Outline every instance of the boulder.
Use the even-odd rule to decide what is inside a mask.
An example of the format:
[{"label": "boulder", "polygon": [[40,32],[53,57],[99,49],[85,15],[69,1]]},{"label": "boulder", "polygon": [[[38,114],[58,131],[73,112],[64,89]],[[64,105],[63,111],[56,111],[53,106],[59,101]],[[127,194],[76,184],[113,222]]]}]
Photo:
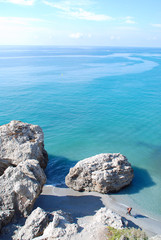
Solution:
[{"label": "boulder", "polygon": [[30,214],[25,223],[25,224],[17,233],[13,238],[15,240],[21,240],[25,239],[26,240],[30,240],[34,238],[42,235],[44,230],[47,226],[49,222],[49,218],[47,213],[45,211],[38,207]]},{"label": "boulder", "polygon": [[[42,190],[42,188],[46,181],[46,177],[44,173],[44,172],[40,166],[38,161],[33,159],[30,159],[23,162],[19,163],[17,167],[8,167],[0,178],[0,210],[3,212],[7,211],[5,210],[13,211],[15,216],[20,214],[21,215],[25,217],[30,213],[33,207],[33,205],[35,201],[40,194]],[[4,217],[3,220],[4,225],[7,217]]]},{"label": "boulder", "polygon": [[[83,239],[98,240],[102,240],[107,239],[107,236],[108,230],[107,226],[110,226],[119,229],[123,228],[125,226],[121,216],[111,210],[104,207],[104,208],[99,209],[94,216],[92,216],[86,220],[81,223],[80,224],[82,230],[77,236],[75,239],[79,240]],[[74,240],[74,238],[71,238],[71,240]]]},{"label": "boulder", "polygon": [[114,153],[112,154],[108,153],[100,154],[83,160],[78,162],[72,169],[71,167],[69,174],[66,176],[65,181],[66,185],[71,188],[78,191],[94,191],[102,193],[114,192],[118,191],[122,188],[130,184],[133,178],[133,170],[131,166],[126,157],[119,153]]},{"label": "boulder", "polygon": [[53,220],[52,220],[44,231],[43,235],[40,237],[34,239],[37,240],[45,240],[43,239],[50,240],[59,239],[64,240],[77,239],[77,234],[79,229],[79,225],[75,223],[73,223],[72,216],[71,218],[70,214],[64,212],[60,210],[58,211],[56,211],[52,212],[53,218]]},{"label": "boulder", "polygon": [[73,240],[92,239],[90,240],[97,239],[102,240],[107,238],[107,226],[111,226],[120,229],[118,228],[122,228],[125,226],[121,216],[107,208],[102,208],[98,210],[94,216],[87,216],[81,220],[82,219],[78,219],[79,225],[78,224],[74,224],[70,215],[61,211],[57,211],[52,213],[53,215],[53,221],[49,223],[42,236],[33,239],[38,240],[45,240],[43,239],[50,240],[58,239],[63,240]]},{"label": "boulder", "polygon": [[161,240],[161,235],[157,235],[152,237],[151,236],[150,240]]},{"label": "boulder", "polygon": [[45,230],[43,236],[46,237],[47,235],[48,239],[60,239],[64,240],[71,239],[72,236],[76,236],[75,235],[78,231],[79,225],[72,222],[72,219],[70,215],[60,210],[60,211],[53,212],[53,220],[48,226]]},{"label": "boulder", "polygon": [[8,166],[9,164],[17,166],[20,162],[24,161],[27,159],[35,159],[39,161],[41,167],[44,168],[46,167],[48,159],[48,157],[47,153],[44,148],[44,136],[42,130],[39,126],[21,122],[22,121],[12,121],[8,124],[7,124],[0,126],[0,157],[1,161],[0,162],[0,167],[2,164],[2,168],[0,171],[1,175],[3,173],[2,169],[5,170]]},{"label": "boulder", "polygon": [[104,225],[110,226],[114,228],[119,229],[123,228],[125,225],[124,221],[123,221],[121,216],[114,212],[110,209],[108,209],[105,207],[97,211],[98,212],[94,215],[93,220],[93,222],[98,223],[100,223]]}]

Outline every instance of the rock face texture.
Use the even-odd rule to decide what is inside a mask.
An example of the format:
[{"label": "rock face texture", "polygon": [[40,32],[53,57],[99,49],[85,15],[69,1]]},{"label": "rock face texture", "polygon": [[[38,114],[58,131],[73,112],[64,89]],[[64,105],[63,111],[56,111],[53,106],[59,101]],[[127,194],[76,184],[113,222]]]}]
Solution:
[{"label": "rock face texture", "polygon": [[[79,228],[78,224],[73,223],[70,215],[60,210],[59,211],[55,211],[50,214],[45,212],[40,208],[38,207],[37,209],[33,211],[29,217],[27,219],[25,224],[18,232],[14,237],[13,239],[15,240],[19,240],[42,239],[57,239],[68,240],[78,232],[78,228]],[[37,237],[40,236],[41,234],[41,237]]]},{"label": "rock face texture", "polygon": [[39,126],[30,124],[24,123],[20,121],[12,121],[8,124],[0,126],[0,228],[9,223],[13,217],[18,215],[26,217],[31,211],[36,198],[41,194],[42,188],[46,181],[46,177],[42,168],[46,167],[48,159],[48,155],[44,148],[44,138],[42,130]]},{"label": "rock face texture", "polygon": [[[94,216],[89,216],[81,222],[77,224],[73,223],[71,218],[70,215],[61,211],[57,211],[52,213],[53,215],[53,220],[52,220],[44,231],[43,235],[39,237],[35,238],[35,240],[52,240],[56,239],[65,240],[80,240],[84,239],[93,240],[103,240],[107,238],[107,226],[111,226],[117,228],[121,228],[125,227],[125,225],[121,217],[121,216],[106,208],[100,208],[102,209],[98,210]],[[28,237],[24,239],[28,240]],[[18,239],[21,240],[21,238]]]},{"label": "rock face texture", "polygon": [[120,229],[124,227],[125,225],[120,215],[119,215],[111,210],[104,207],[97,211],[98,212],[94,215],[93,220],[93,222],[100,223],[104,225],[110,226],[116,228],[116,229]]},{"label": "rock face texture", "polygon": [[6,159],[0,159],[0,176],[4,173],[5,169],[6,169],[10,166],[12,166],[12,164]]},{"label": "rock face texture", "polygon": [[5,225],[5,221],[13,216],[18,214],[22,215],[26,217],[29,214],[33,207],[33,205],[36,199],[40,194],[42,190],[42,188],[46,181],[46,177],[44,173],[44,172],[40,166],[38,161],[33,159],[29,159],[21,163],[19,163],[17,167],[8,167],[0,178],[0,205],[1,211],[5,212],[9,210],[8,215],[6,213],[6,218],[4,214],[3,215],[3,220],[2,225]]},{"label": "rock face texture", "polygon": [[0,126],[0,174],[3,174],[3,170],[5,170],[8,166],[9,165],[13,165],[17,166],[20,162],[24,161],[27,159],[35,159],[39,161],[41,167],[44,168],[46,167],[48,159],[48,157],[47,153],[44,148],[44,136],[42,130],[39,126],[30,124],[24,123],[20,121],[12,121],[8,124]]},{"label": "rock face texture", "polygon": [[161,240],[161,235],[157,235],[155,236],[150,238],[150,240]]},{"label": "rock face texture", "polygon": [[13,239],[16,240],[20,240],[22,239],[29,240],[39,236],[42,235],[44,230],[47,226],[49,222],[49,218],[47,213],[40,208],[39,207],[33,211],[27,219],[24,226],[21,228]]},{"label": "rock face texture", "polygon": [[83,160],[78,162],[73,168],[71,168],[69,173],[66,177],[65,182],[67,186],[75,190],[80,191],[94,191],[102,193],[114,192],[118,191],[122,188],[130,184],[133,178],[133,170],[131,166],[126,157],[119,153],[115,153],[113,154],[100,154]]},{"label": "rock face texture", "polygon": [[60,211],[53,212],[53,220],[48,226],[45,230],[43,236],[45,239],[47,236],[47,239],[59,239],[66,240],[71,239],[71,238],[73,235],[76,240],[76,236],[75,236],[78,231],[79,227],[78,224],[73,223],[73,221],[70,215],[60,210]]},{"label": "rock face texture", "polygon": [[[86,221],[84,221],[82,225],[80,222],[80,224],[82,231],[78,234],[76,239],[79,240],[83,239],[94,240],[103,240],[107,239],[107,235],[108,229],[107,231],[107,226],[109,226],[120,229],[126,226],[123,221],[121,217],[121,216],[116,213],[105,207],[97,211],[96,214]],[[74,238],[71,238],[71,240],[74,240]]]}]

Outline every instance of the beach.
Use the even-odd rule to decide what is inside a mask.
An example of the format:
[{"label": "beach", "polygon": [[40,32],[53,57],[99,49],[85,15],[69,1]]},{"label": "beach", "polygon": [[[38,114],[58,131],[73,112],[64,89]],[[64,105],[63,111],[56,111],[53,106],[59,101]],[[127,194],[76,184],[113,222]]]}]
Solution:
[{"label": "beach", "polygon": [[[123,203],[118,201],[117,197],[114,199],[111,198],[110,195],[93,192],[77,192],[71,189],[67,188],[62,188],[56,187],[49,185],[45,185],[42,193],[37,200],[35,204],[35,208],[39,206],[46,211],[52,212],[54,211],[61,210],[71,214],[75,222],[79,224],[82,228],[82,231],[78,233],[78,239],[88,239],[86,237],[90,235],[88,232],[83,230],[85,225],[89,223],[92,219],[93,215],[101,208],[105,207],[117,213],[128,220],[130,224],[130,227],[139,227],[144,230],[149,237],[161,234],[161,222],[145,215],[135,209],[132,210],[132,216],[126,215],[126,210],[128,206]],[[90,239],[95,239],[94,237],[90,236],[89,240]],[[103,234],[103,228],[102,231]]]},{"label": "beach", "polygon": [[[48,155],[44,147],[43,131],[39,126],[21,122],[22,121],[13,121],[0,127],[1,155],[1,169],[2,173],[1,180],[0,196],[1,202],[1,239],[25,240],[29,239],[42,240],[46,239],[79,240],[83,239],[96,240],[102,240],[107,238],[108,230],[107,226],[124,231],[128,228],[132,235],[137,234],[137,239],[147,239],[144,234],[145,232],[149,238],[158,235],[161,235],[161,222],[147,214],[145,210],[141,211],[138,205],[133,203],[128,202],[128,196],[123,194],[122,190],[129,188],[135,183],[131,182],[134,176],[131,166],[123,155],[119,154],[103,154],[97,155],[79,162],[76,166],[72,168],[66,177],[64,184],[55,186],[46,184],[47,179],[42,167],[46,167],[48,160]],[[11,163],[6,161],[6,156],[11,156],[14,168]],[[127,213],[129,206],[132,211]],[[23,152],[23,159],[20,153]]]}]

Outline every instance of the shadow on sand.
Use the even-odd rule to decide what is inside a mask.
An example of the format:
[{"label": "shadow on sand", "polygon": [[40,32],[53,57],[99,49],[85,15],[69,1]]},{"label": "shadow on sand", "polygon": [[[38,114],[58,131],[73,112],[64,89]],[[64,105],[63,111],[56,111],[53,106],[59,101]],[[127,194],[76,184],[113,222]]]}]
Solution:
[{"label": "shadow on sand", "polygon": [[122,219],[124,222],[125,223],[129,222],[128,223],[126,227],[128,227],[133,228],[131,227],[138,229],[140,229],[140,227],[132,221],[128,219],[127,219],[124,217],[122,217]]},{"label": "shadow on sand", "polygon": [[[79,217],[92,216],[101,208],[106,206],[102,202],[101,198],[99,196],[85,195],[79,196],[65,195],[61,196],[51,195],[40,195],[35,203],[34,208],[38,207],[38,206],[45,210],[45,211],[50,212],[60,210],[70,213],[72,216],[75,223]],[[53,156],[49,155],[49,161],[48,165],[46,169],[46,173],[48,180],[47,184],[57,184],[55,185],[62,188],[66,187],[65,182],[65,178],[68,173],[70,168],[74,166],[78,161],[72,161],[64,157],[58,156]],[[131,185],[121,190],[118,194],[132,194],[137,193],[143,189],[155,185],[155,183],[152,179],[148,172],[144,169],[139,168],[137,167],[133,167],[134,171],[134,179]],[[128,219],[128,223],[128,227],[133,227],[138,228],[138,225]],[[140,214],[136,214],[132,216],[135,218],[145,218],[147,217]],[[122,219],[126,222],[127,221],[126,217]]]},{"label": "shadow on sand", "polygon": [[137,219],[138,218],[149,218],[147,216],[139,214],[136,214],[132,216]]},{"label": "shadow on sand", "polygon": [[73,217],[75,221],[78,217],[91,216],[95,214],[97,210],[98,210],[102,207],[104,207],[100,197],[94,196],[68,196],[64,196],[46,195],[40,195],[36,202],[35,203],[34,208],[39,207],[40,207],[46,211],[52,212],[53,211],[61,210],[67,212],[69,212]]}]

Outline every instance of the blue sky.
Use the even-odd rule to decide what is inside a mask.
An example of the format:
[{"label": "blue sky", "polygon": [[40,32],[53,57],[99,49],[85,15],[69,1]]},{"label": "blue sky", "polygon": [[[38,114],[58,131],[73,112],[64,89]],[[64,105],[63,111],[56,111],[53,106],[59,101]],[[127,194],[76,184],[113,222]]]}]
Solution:
[{"label": "blue sky", "polygon": [[89,0],[11,0],[0,0],[0,44],[19,45],[47,45],[98,46],[120,46],[153,47],[161,47],[161,0],[137,0],[133,1],[127,0],[101,0],[97,1]]}]

